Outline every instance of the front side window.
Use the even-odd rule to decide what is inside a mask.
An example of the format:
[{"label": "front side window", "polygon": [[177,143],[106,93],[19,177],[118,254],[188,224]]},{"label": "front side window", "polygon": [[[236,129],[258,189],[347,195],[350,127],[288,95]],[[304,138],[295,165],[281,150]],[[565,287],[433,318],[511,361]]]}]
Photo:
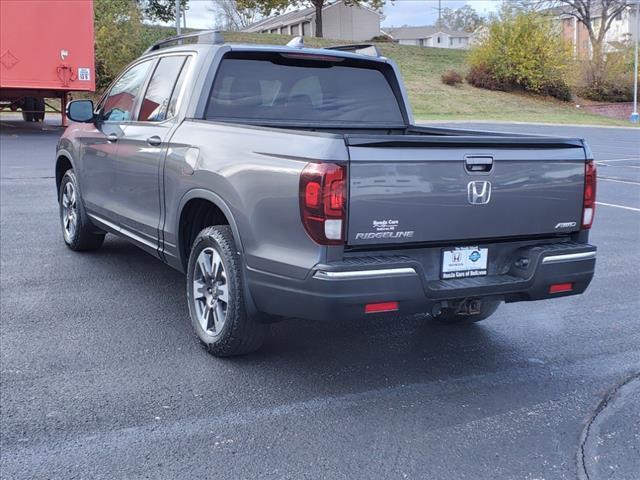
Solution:
[{"label": "front side window", "polygon": [[272,55],[265,58],[224,58],[215,79],[206,114],[207,119],[224,119],[261,120],[283,122],[290,121],[329,124],[403,124],[403,118],[398,101],[388,80],[382,70],[386,65],[368,61],[354,61],[335,57],[331,60],[311,60]]},{"label": "front side window", "polygon": [[160,59],[152,76],[143,99],[138,117],[138,121],[160,122],[174,115],[174,111],[169,116],[170,106],[172,95],[176,82],[182,71],[185,63],[186,56],[168,56]]},{"label": "front side window", "polygon": [[105,98],[102,110],[102,120],[110,122],[123,122],[132,120],[136,98],[139,93],[146,78],[151,61],[145,61],[130,68],[113,86],[107,97]]}]

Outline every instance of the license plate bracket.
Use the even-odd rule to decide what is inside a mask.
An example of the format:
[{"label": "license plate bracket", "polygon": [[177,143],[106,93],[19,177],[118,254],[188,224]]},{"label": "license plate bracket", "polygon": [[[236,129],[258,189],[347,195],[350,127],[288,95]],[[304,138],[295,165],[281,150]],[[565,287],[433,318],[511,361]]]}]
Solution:
[{"label": "license plate bracket", "polygon": [[487,276],[488,254],[488,248],[481,248],[477,246],[466,246],[442,250],[441,279],[447,279],[464,278],[482,276]]}]

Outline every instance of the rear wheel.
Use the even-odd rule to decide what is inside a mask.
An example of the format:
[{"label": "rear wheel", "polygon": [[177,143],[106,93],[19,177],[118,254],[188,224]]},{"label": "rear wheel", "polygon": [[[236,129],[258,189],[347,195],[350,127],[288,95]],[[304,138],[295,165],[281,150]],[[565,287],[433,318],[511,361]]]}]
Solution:
[{"label": "rear wheel", "polygon": [[91,223],[85,212],[81,197],[78,191],[77,180],[73,170],[69,169],[64,175],[60,184],[59,199],[60,216],[63,235],[63,238],[68,247],[75,251],[92,250],[96,250],[102,245],[105,236],[104,232],[100,232]]},{"label": "rear wheel", "polygon": [[30,122],[34,121],[35,98],[31,97],[27,97],[23,99],[22,108],[22,117],[25,122]]},{"label": "rear wheel", "polygon": [[467,313],[468,304],[467,304],[465,309],[467,312],[462,312],[460,306],[452,308],[444,308],[438,315],[434,315],[433,319],[441,323],[448,324],[472,324],[486,319],[492,315],[496,311],[500,304],[500,301],[496,300],[480,300],[480,308],[472,309],[473,313]]},{"label": "rear wheel", "polygon": [[35,98],[34,101],[34,110],[35,112],[33,116],[34,121],[43,121],[45,117],[45,102],[43,98]]},{"label": "rear wheel", "polygon": [[262,344],[269,330],[268,325],[260,323],[247,314],[240,263],[232,233],[228,225],[207,227],[199,233],[193,244],[188,263],[187,274],[187,292],[189,311],[192,325],[199,339],[211,354],[222,357],[245,354],[257,350]]}]

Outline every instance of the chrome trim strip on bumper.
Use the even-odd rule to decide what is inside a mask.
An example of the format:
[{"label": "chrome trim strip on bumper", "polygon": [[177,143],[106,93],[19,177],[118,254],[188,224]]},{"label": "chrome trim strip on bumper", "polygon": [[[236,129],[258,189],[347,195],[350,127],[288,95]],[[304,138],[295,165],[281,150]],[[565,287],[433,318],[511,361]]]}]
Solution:
[{"label": "chrome trim strip on bumper", "polygon": [[589,252],[585,252],[568,254],[547,256],[543,258],[542,264],[548,264],[566,262],[583,260],[594,259],[596,256],[596,251]]},{"label": "chrome trim strip on bumper", "polygon": [[328,279],[343,279],[364,278],[382,276],[414,275],[418,275],[414,268],[410,267],[403,267],[401,268],[393,268],[369,270],[343,271],[326,271],[318,270],[313,276],[317,278]]}]

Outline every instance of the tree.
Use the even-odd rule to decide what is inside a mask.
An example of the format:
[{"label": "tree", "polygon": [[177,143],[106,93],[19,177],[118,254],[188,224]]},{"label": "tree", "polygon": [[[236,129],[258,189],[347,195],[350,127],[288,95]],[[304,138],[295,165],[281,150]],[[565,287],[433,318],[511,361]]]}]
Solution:
[{"label": "tree", "polygon": [[606,65],[604,57],[604,41],[616,17],[624,11],[630,4],[630,0],[517,0],[525,8],[545,9],[549,13],[557,15],[559,13],[575,17],[587,30],[591,45],[591,58],[592,82],[599,83],[605,78],[606,70]]},{"label": "tree", "polygon": [[140,12],[134,0],[94,0],[94,14],[96,77],[99,87],[103,88],[110,84],[114,77],[132,60],[142,53],[145,47],[142,43],[143,31]]},{"label": "tree", "polygon": [[[323,37],[323,32],[322,11],[323,7],[329,3],[329,0],[237,0],[238,4],[243,7],[247,4],[253,4],[259,9],[261,14],[268,16],[282,13],[290,8],[303,7],[313,7],[315,10],[315,25],[316,37]],[[375,10],[380,10],[384,4],[386,0],[343,0],[344,4],[348,6],[367,6]]]},{"label": "tree", "polygon": [[[145,18],[151,21],[174,22],[176,17],[175,6],[175,0],[136,0],[138,6]],[[180,0],[181,10],[184,11],[188,9],[188,0]]]},{"label": "tree", "polygon": [[484,18],[477,13],[469,4],[455,10],[448,8],[443,8],[440,22],[441,26],[452,30],[470,32],[470,33],[476,31],[481,26],[485,24]]},{"label": "tree", "polygon": [[488,26],[487,35],[479,45],[472,49],[468,57],[470,69],[467,79],[474,86],[495,90],[522,90],[538,94],[551,95],[567,101],[570,97],[570,92],[566,80],[571,58],[569,45],[561,39],[551,19],[536,12],[515,12],[509,8],[503,8],[498,16],[493,16]]},{"label": "tree", "polygon": [[214,15],[216,19],[216,28],[229,31],[238,31],[250,25],[259,19],[259,9],[255,0],[246,0],[241,3],[237,0],[211,0],[212,5],[209,9]]},{"label": "tree", "polygon": [[594,80],[597,82],[601,80],[605,72],[605,63],[603,57],[603,53],[604,41],[607,33],[610,29],[615,18],[618,14],[622,13],[629,4],[628,0],[555,0],[562,7],[564,7],[565,13],[573,16],[587,28],[592,49],[592,55],[591,62]]}]

